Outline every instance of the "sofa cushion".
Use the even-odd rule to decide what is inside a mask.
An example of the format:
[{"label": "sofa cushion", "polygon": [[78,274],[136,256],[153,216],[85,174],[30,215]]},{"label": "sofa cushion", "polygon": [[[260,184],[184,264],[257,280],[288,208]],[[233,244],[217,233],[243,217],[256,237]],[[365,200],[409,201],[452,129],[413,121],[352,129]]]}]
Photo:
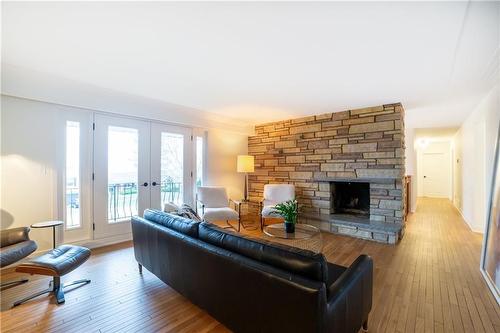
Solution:
[{"label": "sofa cushion", "polygon": [[165,203],[164,206],[163,211],[167,213],[171,213],[176,212],[180,209],[180,207],[176,205],[176,204],[172,202],[167,202],[169,203]]},{"label": "sofa cushion", "polygon": [[192,207],[186,204],[183,204],[179,210],[179,212],[178,210],[180,216],[190,219],[194,221],[200,222],[202,221],[201,219],[196,212],[197,211],[194,211]]},{"label": "sofa cushion", "polygon": [[168,228],[189,236],[196,238],[198,238],[198,227],[200,222],[197,222],[180,216],[167,213],[157,210],[150,209],[146,209],[144,213],[144,219],[148,220],[164,226]]},{"label": "sofa cushion", "polygon": [[300,275],[316,281],[328,282],[328,267],[325,258],[322,254],[317,254],[310,251],[300,249],[245,236],[220,228],[213,224],[204,222],[199,225],[199,238],[204,241],[211,244],[256,260],[287,271],[291,273]]}]

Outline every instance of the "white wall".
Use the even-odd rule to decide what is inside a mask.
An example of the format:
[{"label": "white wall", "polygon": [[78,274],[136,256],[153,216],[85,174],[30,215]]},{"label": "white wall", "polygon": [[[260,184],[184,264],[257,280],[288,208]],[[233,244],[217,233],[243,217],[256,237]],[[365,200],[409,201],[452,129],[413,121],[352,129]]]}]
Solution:
[{"label": "white wall", "polygon": [[[32,225],[32,223],[59,218],[58,195],[58,184],[61,172],[61,158],[64,153],[65,145],[60,139],[60,133],[64,133],[65,127],[58,131],[58,125],[65,113],[80,112],[86,112],[78,109],[2,96],[1,105],[2,109],[1,146],[2,160],[1,189],[2,193],[1,210],[2,216],[1,229]],[[38,244],[40,250],[51,248],[52,242],[51,229],[32,229],[30,235]]]},{"label": "white wall", "polygon": [[411,188],[410,199],[410,211],[415,213],[416,207],[417,197],[418,191],[416,167],[417,153],[414,147],[415,133],[415,129],[409,126],[405,126],[405,147],[406,145],[405,154],[405,165],[406,175],[412,176],[410,187]]},{"label": "white wall", "polygon": [[500,121],[500,85],[496,85],[485,97],[465,121],[454,138],[455,155],[455,163],[454,192],[453,196],[455,204],[472,230],[476,232],[484,232],[486,222],[488,201],[490,196],[493,167],[494,152]]},{"label": "white wall", "polygon": [[184,106],[126,93],[56,76],[2,63],[2,80],[1,91],[3,95],[13,96],[73,107],[87,109],[94,111],[110,112],[130,116],[140,117],[194,127],[222,129],[239,133],[253,134],[253,126],[247,122],[229,117]]},{"label": "white wall", "polygon": [[233,199],[238,200],[243,198],[244,180],[244,174],[238,174],[236,171],[236,156],[239,154],[247,154],[248,148],[248,136],[240,134],[228,132],[223,130],[217,130],[213,129],[208,131],[207,148],[207,185],[220,186],[226,186],[229,197]]},{"label": "white wall", "polygon": [[[64,129],[65,119],[76,115],[91,120],[92,110],[36,101],[1,95],[1,164],[2,168],[0,197],[1,219],[1,229],[30,225],[39,221],[61,218],[60,191],[64,166]],[[210,128],[207,133],[207,160],[205,179],[208,184],[227,186],[230,197],[237,199],[243,198],[244,176],[236,172],[236,155],[247,153],[247,135],[224,130]],[[30,236],[39,244],[39,251],[51,248],[52,236],[50,229],[32,229]],[[88,213],[85,223],[90,238],[91,217]],[[89,194],[91,183],[89,178],[86,182],[82,178],[82,188],[87,187]],[[91,150],[87,157],[91,158]]]}]

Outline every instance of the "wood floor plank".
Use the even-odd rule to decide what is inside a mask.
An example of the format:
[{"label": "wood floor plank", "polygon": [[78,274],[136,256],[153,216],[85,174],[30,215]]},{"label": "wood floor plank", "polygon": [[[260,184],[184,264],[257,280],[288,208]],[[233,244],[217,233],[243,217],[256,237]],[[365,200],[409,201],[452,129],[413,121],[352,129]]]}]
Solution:
[{"label": "wood floor plank", "polygon": [[[396,247],[327,233],[323,234],[325,256],[331,262],[346,266],[352,263],[360,253],[370,254],[374,261],[374,282],[373,305],[369,321],[370,332],[500,332],[500,309],[488,289],[479,271],[480,250],[482,237],[470,230],[448,200],[420,198],[417,211],[408,218],[404,239]],[[212,333],[229,332],[227,328],[146,270],[139,275],[130,242],[93,250],[89,261],[62,279],[66,281],[87,277],[92,279],[92,283],[66,293],[66,304],[57,306],[52,297],[43,296],[16,308],[10,308],[13,301],[46,287],[50,279],[46,277],[32,276],[28,284],[1,291],[0,332],[110,332],[201,332]],[[21,276],[10,269],[2,271],[1,279],[13,279]],[[246,233],[261,237],[259,230]]]}]

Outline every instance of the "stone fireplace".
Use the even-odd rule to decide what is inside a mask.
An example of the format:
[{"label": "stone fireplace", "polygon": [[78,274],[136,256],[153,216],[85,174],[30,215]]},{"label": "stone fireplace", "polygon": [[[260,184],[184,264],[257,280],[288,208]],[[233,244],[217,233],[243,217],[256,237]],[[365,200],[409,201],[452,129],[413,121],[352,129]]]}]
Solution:
[{"label": "stone fireplace", "polygon": [[255,172],[249,175],[249,196],[251,200],[261,200],[264,185],[270,183],[290,183],[295,185],[297,199],[302,210],[301,219],[328,231],[388,243],[395,243],[402,237],[404,230],[404,216],[405,194],[403,189],[404,169],[404,111],[401,103],[397,103],[359,109],[349,110],[275,122],[256,126],[255,135],[248,138],[248,152],[255,157]]}]

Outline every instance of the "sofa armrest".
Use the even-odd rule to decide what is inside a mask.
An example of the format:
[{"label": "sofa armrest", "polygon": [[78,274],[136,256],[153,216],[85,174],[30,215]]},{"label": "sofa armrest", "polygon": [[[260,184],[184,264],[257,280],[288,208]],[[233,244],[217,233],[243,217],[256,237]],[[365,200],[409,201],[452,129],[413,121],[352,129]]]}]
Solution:
[{"label": "sofa armrest", "polygon": [[0,231],[0,247],[4,247],[25,241],[31,240],[29,238],[29,234],[30,228],[28,227],[17,227],[19,228],[15,228],[3,230]]},{"label": "sofa armrest", "polygon": [[329,321],[328,326],[332,328],[332,331],[339,332],[358,332],[362,325],[367,323],[369,313],[372,306],[373,280],[373,262],[370,256],[366,255],[360,255],[346,271],[335,281],[328,287],[327,304],[327,316],[326,320]]}]

